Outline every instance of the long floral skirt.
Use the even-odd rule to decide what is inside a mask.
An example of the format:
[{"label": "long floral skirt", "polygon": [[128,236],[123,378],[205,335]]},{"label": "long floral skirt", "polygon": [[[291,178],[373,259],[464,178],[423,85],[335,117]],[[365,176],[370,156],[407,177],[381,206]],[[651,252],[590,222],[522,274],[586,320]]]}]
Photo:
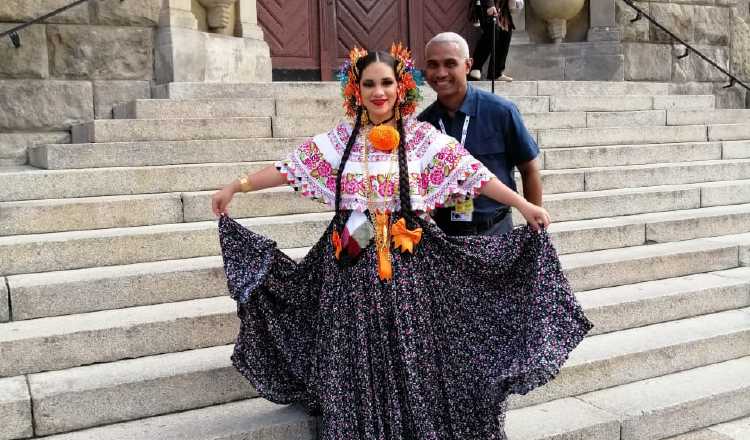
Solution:
[{"label": "long floral skirt", "polygon": [[502,424],[505,398],[512,393],[524,394],[554,378],[572,350],[592,327],[578,304],[561,269],[560,262],[547,234],[522,227],[502,236],[448,237],[428,221],[416,219],[424,234],[413,255],[393,252],[393,280],[386,282],[379,281],[374,246],[366,247],[356,261],[342,265],[336,260],[330,238],[334,222],[299,264],[281,252],[273,241],[252,232],[225,216],[219,222],[220,238],[230,293],[237,302],[241,326],[232,358],[234,365],[255,387],[260,395],[276,403],[302,403],[310,412],[320,415],[319,438],[326,440],[428,440],[505,439]]}]

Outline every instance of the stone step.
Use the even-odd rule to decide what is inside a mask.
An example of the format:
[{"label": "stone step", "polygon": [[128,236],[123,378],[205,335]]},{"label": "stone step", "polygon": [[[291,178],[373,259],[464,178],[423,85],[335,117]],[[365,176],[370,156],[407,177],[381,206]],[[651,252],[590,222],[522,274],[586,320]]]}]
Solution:
[{"label": "stone step", "polygon": [[750,307],[750,268],[743,267],[733,269],[637,283],[577,292],[576,295],[588,318],[595,324],[589,335],[596,335],[634,328],[701,315],[742,308]]},{"label": "stone step", "polygon": [[[29,375],[29,386],[35,414],[39,419],[36,428],[36,434],[46,435],[191,409],[256,396],[253,388],[231,366],[232,345],[202,349]],[[510,403],[513,408],[532,405],[744,356],[750,353],[750,312],[736,310],[588,338],[575,350],[555,381],[527,396],[513,398]]]},{"label": "stone step", "polygon": [[750,158],[750,141],[723,141],[722,144],[722,158],[726,159],[741,158]]},{"label": "stone step", "polygon": [[177,119],[198,118],[203,119],[245,117],[270,117],[275,115],[275,103],[273,99],[265,98],[263,99],[211,99],[177,100],[142,99],[116,105],[113,110],[115,119]]},{"label": "stone step", "polygon": [[750,139],[750,123],[743,124],[726,124],[712,125],[708,127],[708,140],[725,141],[746,140]]},{"label": "stone step", "polygon": [[647,126],[636,128],[631,127],[587,128],[558,129],[542,130],[538,131],[538,144],[543,148],[576,147],[636,144],[649,144],[695,142],[704,142],[708,140],[722,140],[707,137],[707,127],[703,125],[685,125],[683,126]]},{"label": "stone step", "polygon": [[[633,127],[656,126],[662,126],[666,125],[666,110],[645,110],[643,111],[630,111],[586,112],[586,123],[585,127]],[[540,127],[538,129],[559,128],[568,128],[570,127],[555,126],[551,125]]]},{"label": "stone step", "polygon": [[[96,261],[86,262],[92,268],[7,276],[8,292],[2,296],[12,302],[12,320],[22,320],[137,306],[218,296],[227,294],[221,259],[217,255],[131,264],[104,261],[100,264],[114,264],[107,267],[98,267]],[[561,259],[572,286],[577,290],[588,290],[733,268],[740,264],[735,235],[721,243],[716,239],[692,240],[683,242],[636,246],[631,248],[562,255]],[[298,248],[285,251],[292,256],[299,259],[307,253],[307,248]],[[602,313],[609,317],[610,310],[603,305]],[[219,253],[212,248],[205,253]],[[643,310],[642,316],[652,316]],[[649,270],[640,270],[641,264]],[[136,262],[144,257],[135,257]],[[214,245],[207,242],[206,247]]]},{"label": "stone step", "polygon": [[[229,440],[233,439],[260,440],[313,440],[317,437],[315,420],[305,414],[298,405],[286,406],[276,405],[263,399],[249,399],[241,401],[173,414],[117,424],[49,437],[50,440],[96,440],[104,438],[111,440],[153,439],[172,440],[189,438],[195,440]],[[611,415],[575,399],[564,399],[557,401],[507,412],[506,433],[514,440],[619,440],[619,423]]]},{"label": "stone step", "polygon": [[[750,414],[750,405],[748,377],[744,372],[750,367],[748,357],[586,394],[578,398],[569,398],[509,411],[506,422],[507,435],[515,440],[542,440],[565,439],[588,440],[655,440]],[[167,440],[189,438],[197,440],[236,439],[260,440],[272,437],[276,440],[312,440],[316,438],[315,421],[304,413],[298,406],[278,406],[261,399],[250,399],[241,401],[173,414],[48,437],[52,440],[91,440],[105,438],[112,440],[130,440],[136,438],[156,438]],[[739,430],[738,421],[724,429]],[[613,402],[602,401],[607,397],[613,397]]]},{"label": "stone step", "polygon": [[235,302],[227,296],[80,314],[11,322],[0,324],[0,348],[4,356],[0,359],[0,377],[47,371],[53,371],[91,364],[210,347],[232,343],[237,335],[238,327]]},{"label": "stone step", "polygon": [[670,437],[668,440],[745,440],[750,439],[750,416],[732,421],[711,426],[707,428],[692,432],[687,434]]},{"label": "stone step", "polygon": [[[212,190],[220,188],[240,175],[254,171],[273,164],[275,162],[248,162],[244,163],[217,163],[132,167],[115,167],[66,170],[41,170],[28,167],[0,170],[0,175],[4,185],[0,187],[0,202],[14,201],[90,197],[113,195],[140,194]],[[542,172],[542,180],[547,194],[584,190],[584,170],[554,170]]]},{"label": "stone step", "polygon": [[112,167],[134,167],[188,164],[223,163],[278,160],[305,140],[304,138],[251,138],[247,139],[230,139],[175,141],[129,142],[68,144],[50,144],[37,146],[29,150],[30,165],[51,170]]},{"label": "stone step", "polygon": [[624,95],[669,95],[669,83],[614,81],[538,81],[537,95],[556,96],[590,96],[613,95],[617,96]]},{"label": "stone step", "polygon": [[738,256],[740,265],[746,266],[750,266],[750,233],[741,233],[743,234],[724,235],[707,239],[713,243],[722,244],[729,244],[738,246],[739,250],[739,254]]},{"label": "stone step", "polygon": [[15,376],[17,377],[0,378],[0,419],[3,427],[0,433],[0,439],[5,440],[33,437],[33,431],[31,407],[28,385],[25,376]]},{"label": "stone step", "polygon": [[[747,157],[730,157],[723,154],[726,149],[726,142],[686,142],[681,143],[626,145],[562,148],[550,148],[542,150],[544,169],[555,170],[597,167],[607,167],[646,164],[683,162],[739,158]],[[743,155],[739,146],[731,148],[737,156]]]},{"label": "stone step", "polygon": [[[82,231],[0,237],[0,275],[43,272],[197,257],[219,255],[216,221],[202,222]],[[248,219],[241,222],[257,232],[275,239],[281,248],[294,248],[312,245],[331,221],[332,213],[313,213],[279,217]]]},{"label": "stone step", "polygon": [[[253,161],[277,160],[304,141],[303,138],[259,138],[181,141],[127,142],[70,144],[50,144],[33,147],[29,151],[30,165],[51,170],[114,167],[132,167]],[[750,158],[750,141],[726,141],[722,142],[694,142],[635,145],[616,145],[585,147],[542,148],[542,160],[545,169],[554,170],[578,168],[721,159]]]},{"label": "stone step", "polygon": [[0,202],[0,236],[54,232],[139,226],[183,222],[183,202],[179,193],[167,193],[165,194],[122,196],[108,196],[84,198],[56,199],[10,202]]},{"label": "stone step", "polygon": [[572,353],[559,374],[552,382],[524,396],[513,396],[509,402],[511,408],[521,407],[604,389],[742,357],[750,355],[750,309],[740,309],[620,331],[585,338]]},{"label": "stone step", "polygon": [[38,144],[59,142],[60,143],[70,143],[70,131],[62,131],[60,132],[24,133],[0,133],[0,167],[23,165],[28,162],[27,154],[27,150],[33,146]]},{"label": "stone step", "polygon": [[[276,116],[293,117],[313,117],[323,115],[333,115],[344,116],[342,101],[341,96],[334,96],[336,97],[311,99],[304,98],[288,99],[276,99]],[[546,96],[510,96],[506,98],[513,102],[522,113],[542,113],[550,111],[550,97]],[[426,97],[418,107],[417,112],[421,111],[433,102],[435,98],[434,94]]]},{"label": "stone step", "polygon": [[27,169],[13,170],[0,174],[3,184],[0,188],[0,202],[13,201],[92,197],[99,196],[164,193],[186,191],[216,190],[241,175],[270,165],[274,162],[253,162],[251,163],[219,163],[141,167],[127,167],[96,168],[76,170],[47,170]]},{"label": "stone step", "polygon": [[147,439],[172,440],[231,440],[235,439],[256,440],[314,440],[316,436],[316,419],[305,414],[301,407],[294,405],[277,405],[262,399],[248,399],[242,401],[208,407],[200,409],[149,418],[70,433],[50,436],[48,440],[124,440]]},{"label": "stone step", "polygon": [[[271,98],[237,99],[226,98],[210,99],[141,99],[118,105],[114,107],[114,117],[120,119],[164,119],[241,117],[264,116],[309,117],[324,115],[345,116],[340,95],[336,94],[326,98],[320,97],[311,99],[293,98],[281,98],[275,100]],[[567,112],[605,112],[649,110],[661,110],[660,117],[664,119],[664,109],[714,109],[714,95],[660,96],[640,96],[636,95],[612,96],[508,96],[522,113]],[[428,92],[420,105],[418,111],[422,110],[434,101],[435,95]]]},{"label": "stone step", "polygon": [[[523,116],[524,123],[530,131],[538,130],[565,129],[593,127],[624,127],[666,126],[666,110],[646,110],[644,111],[629,111],[621,112],[617,111],[603,112],[562,112],[528,113]],[[273,132],[275,137],[302,137],[311,136],[328,130],[341,120],[341,116],[327,114],[323,116],[277,116],[273,118]],[[705,131],[702,138],[697,140],[705,140]]]},{"label": "stone step", "polygon": [[737,180],[735,181],[722,181],[702,183],[699,185],[701,189],[701,203],[703,207],[750,203],[750,181],[746,180]]},{"label": "stone step", "polygon": [[574,253],[617,248],[652,243],[662,243],[744,233],[750,231],[750,205],[737,205],[640,214],[627,216],[571,221],[554,223],[548,228],[552,238],[560,254]]},{"label": "stone step", "polygon": [[271,124],[271,117],[237,117],[235,118],[200,119],[121,119],[97,120],[72,126],[72,143],[79,143],[154,141],[181,140],[234,139],[268,137],[272,137]]},{"label": "stone step", "polygon": [[249,382],[236,371],[230,360],[233,346],[227,345],[120,361],[29,375],[29,385],[36,422],[35,431],[36,435],[47,435],[193,409],[255,397],[256,392]]},{"label": "stone step", "polygon": [[7,277],[8,292],[4,295],[13,305],[13,320],[24,320],[49,317],[183,301],[228,295],[222,260],[220,256],[209,256],[112,266],[11,276]]},{"label": "stone step", "polygon": [[725,270],[738,267],[741,263],[736,236],[732,235],[719,238],[706,238],[667,243],[662,243],[564,255],[560,255],[560,260],[571,285],[576,291],[580,291],[627,285],[641,282],[666,279],[701,273]]},{"label": "stone step", "polygon": [[[39,234],[0,237],[0,266],[6,275],[41,272],[218,255],[215,221],[199,222]],[[737,206],[704,208],[663,213],[648,213],[621,217],[581,220],[553,223],[549,231],[559,253],[565,254],[640,245],[651,242],[663,242],[750,232],[750,204]],[[332,216],[332,212],[323,212],[245,219],[242,223],[275,240],[281,248],[312,246],[327,226]],[[148,252],[141,249],[148,246]]]},{"label": "stone step", "polygon": [[[303,197],[289,186],[283,186],[255,192],[235,194],[229,209],[232,216],[238,218],[247,218],[262,217],[320,212],[332,212],[333,208],[326,204]],[[188,222],[214,220],[215,216],[211,210],[211,201],[212,191],[182,193],[184,221]]]},{"label": "stone step", "polygon": [[750,203],[740,205],[722,206],[666,212],[650,213],[625,218],[644,222],[646,226],[646,242],[653,243],[679,241],[698,238],[720,236],[747,232],[750,225]]},{"label": "stone step", "polygon": [[[696,161],[690,162],[637,165],[618,167],[589,168],[584,170],[585,191],[593,191],[622,188],[632,188],[661,185],[677,185],[681,184],[711,182],[718,178],[724,181],[729,180],[743,180],[750,179],[750,159]],[[550,170],[550,174],[555,172]]]},{"label": "stone step", "polygon": [[747,373],[750,369],[750,356],[716,364],[594,392],[576,397],[582,401],[616,416],[620,421],[621,427],[620,436],[621,440],[657,440],[750,415],[750,377]]},{"label": "stone step", "polygon": [[[340,83],[336,81],[302,82],[274,82],[268,83],[194,83],[186,82],[170,83],[154,87],[152,97],[160,99],[216,99],[220,98],[243,99],[269,98],[282,99],[340,99],[341,93]],[[495,83],[495,93],[504,96],[537,96],[538,84],[534,81],[515,81],[510,83]],[[668,89],[666,84],[654,87],[646,85],[634,86],[627,86],[631,91],[643,94],[666,94]],[[431,90],[429,86],[425,85],[420,87],[426,103],[435,100],[435,92]],[[490,90],[490,82],[483,81],[471,83],[476,87],[486,90]]]},{"label": "stone step", "polygon": [[[544,204],[555,222],[588,219],[695,208],[701,207],[701,202],[708,203],[712,202],[708,193],[703,194],[703,186],[708,184],[688,184],[638,188],[632,188],[586,192],[578,192],[551,194],[544,196]],[[333,210],[328,206],[302,197],[287,186],[256,192],[236,195],[232,202],[231,212],[234,217],[244,218],[329,211]],[[215,218],[210,208],[210,198],[213,192],[202,192],[182,193],[183,209],[185,221],[206,221]],[[723,183],[726,187],[735,190],[739,187],[750,185],[750,181],[732,181]],[[743,198],[736,194],[734,204],[750,203],[750,193]],[[514,211],[514,219],[517,224],[522,222],[521,215]],[[715,185],[710,188],[715,192],[723,187]]]},{"label": "stone step", "polygon": [[7,280],[0,279],[0,322],[5,322],[10,320],[10,299],[9,290],[7,284]]},{"label": "stone step", "polygon": [[702,125],[725,124],[737,124],[746,123],[750,118],[750,109],[717,109],[710,111],[669,111],[667,114],[667,125]]},{"label": "stone step", "polygon": [[[628,188],[624,189],[556,194],[547,195],[544,199],[544,205],[550,214],[554,222],[574,221],[610,217],[696,208],[701,207],[701,189],[699,185],[676,185],[674,186],[663,186],[632,189]],[[514,211],[514,223],[523,224],[525,219],[516,211]]]},{"label": "stone step", "polygon": [[674,110],[713,109],[715,105],[715,97],[711,95],[663,95],[659,96],[641,95],[593,95],[569,96],[550,96],[550,111],[557,112],[582,111],[593,112],[628,111],[649,110]]}]

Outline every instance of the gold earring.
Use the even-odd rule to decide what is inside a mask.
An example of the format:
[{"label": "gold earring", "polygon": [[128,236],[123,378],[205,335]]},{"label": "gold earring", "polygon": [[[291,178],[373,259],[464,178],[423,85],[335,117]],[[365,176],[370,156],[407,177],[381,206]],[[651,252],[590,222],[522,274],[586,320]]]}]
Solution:
[{"label": "gold earring", "polygon": [[363,108],[362,110],[361,117],[360,122],[361,120],[361,125],[367,125],[369,121],[369,119],[366,108]]},{"label": "gold earring", "polygon": [[397,104],[394,109],[394,118],[397,122],[400,118],[400,106]]}]

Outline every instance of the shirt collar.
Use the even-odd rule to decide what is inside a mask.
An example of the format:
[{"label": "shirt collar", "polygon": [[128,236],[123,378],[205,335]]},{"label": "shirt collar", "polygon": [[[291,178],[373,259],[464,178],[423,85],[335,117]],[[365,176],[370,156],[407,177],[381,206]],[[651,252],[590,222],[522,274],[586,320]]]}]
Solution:
[{"label": "shirt collar", "polygon": [[[463,101],[461,105],[457,111],[471,117],[476,117],[476,113],[477,102],[478,98],[476,90],[471,84],[468,84],[466,94]],[[437,112],[440,117],[447,115],[447,111],[438,100],[437,103]]]},{"label": "shirt collar", "polygon": [[471,117],[476,117],[477,99],[478,98],[476,90],[471,84],[468,84],[467,87],[466,95],[462,104],[459,111]]}]

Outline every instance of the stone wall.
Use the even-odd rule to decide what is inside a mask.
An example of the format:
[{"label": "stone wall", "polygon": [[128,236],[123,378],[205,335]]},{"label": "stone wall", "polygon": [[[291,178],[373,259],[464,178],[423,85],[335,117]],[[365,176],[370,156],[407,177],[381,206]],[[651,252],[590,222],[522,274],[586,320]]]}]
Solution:
[{"label": "stone wall", "polygon": [[[113,105],[141,98],[150,98],[152,84],[176,81],[237,82],[271,81],[270,51],[257,24],[255,0],[237,0],[232,6],[229,27],[207,33],[206,10],[195,0],[91,0],[19,32],[22,45],[15,49],[7,37],[0,42],[0,166],[25,164],[27,147],[35,144],[70,142],[70,125],[94,119],[112,118]],[[0,32],[70,4],[74,0],[0,0]]]},{"label": "stone wall", "polygon": [[[675,91],[700,94],[716,93],[720,107],[746,107],[750,103],[745,89],[736,86],[729,89],[722,89],[727,83],[724,75],[694,54],[682,59],[677,57],[685,52],[683,45],[673,44],[669,36],[644,18],[634,23],[630,23],[636,12],[620,0],[616,0],[616,20],[621,30],[625,60],[624,79],[639,81],[673,81]],[[750,80],[750,8],[747,0],[653,0],[637,2],[638,7],[644,10],[683,40],[699,49],[707,56],[744,81]]]},{"label": "stone wall", "polygon": [[[26,148],[30,145],[46,142],[69,142],[69,125],[95,118],[111,118],[113,103],[150,97],[150,83],[154,76],[154,38],[158,24],[162,0],[96,0],[76,6],[48,20],[20,31],[21,47],[15,49],[7,37],[0,42],[0,100],[0,165],[21,164],[26,162]],[[5,30],[71,3],[71,0],[1,0],[0,5],[0,30]]]}]

